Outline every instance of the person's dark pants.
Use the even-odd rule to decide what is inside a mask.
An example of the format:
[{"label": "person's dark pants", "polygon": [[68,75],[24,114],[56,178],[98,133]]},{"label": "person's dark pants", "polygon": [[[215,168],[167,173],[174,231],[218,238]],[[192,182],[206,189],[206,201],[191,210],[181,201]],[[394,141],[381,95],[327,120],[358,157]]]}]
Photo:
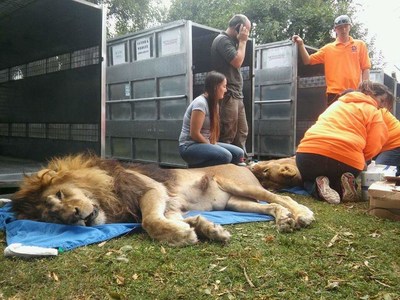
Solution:
[{"label": "person's dark pants", "polygon": [[326,96],[327,102],[327,106],[329,106],[339,98],[340,94],[332,93],[327,93]]},{"label": "person's dark pants", "polygon": [[318,176],[324,176],[328,177],[330,183],[330,187],[337,191],[342,198],[341,182],[341,178],[342,174],[349,172],[353,174],[355,178],[360,174],[361,170],[356,169],[348,165],[334,159],[324,156],[316,154],[308,153],[296,153],[296,164],[299,170],[302,177],[304,187],[307,192],[316,198],[319,198],[317,192],[316,188],[315,181]]},{"label": "person's dark pants", "polygon": [[221,142],[235,145],[239,147],[244,151],[246,156],[246,142],[248,134],[248,127],[243,99],[236,98],[226,95],[220,105],[220,134],[219,141]]}]

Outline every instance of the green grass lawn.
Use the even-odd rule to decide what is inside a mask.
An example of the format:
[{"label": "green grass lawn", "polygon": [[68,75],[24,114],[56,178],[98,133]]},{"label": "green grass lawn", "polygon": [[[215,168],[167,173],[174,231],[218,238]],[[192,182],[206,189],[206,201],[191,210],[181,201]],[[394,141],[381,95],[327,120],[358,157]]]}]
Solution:
[{"label": "green grass lawn", "polygon": [[[290,195],[314,211],[316,220],[311,227],[288,234],[278,233],[272,221],[224,226],[232,233],[232,241],[226,245],[208,242],[182,248],[173,248],[153,241],[144,233],[131,234],[102,243],[79,248],[63,253],[56,257],[43,259],[28,259],[0,257],[0,299],[364,299],[400,299],[400,223],[369,216],[367,202],[334,206],[302,196]],[[1,251],[6,247],[4,233],[0,233]]]}]

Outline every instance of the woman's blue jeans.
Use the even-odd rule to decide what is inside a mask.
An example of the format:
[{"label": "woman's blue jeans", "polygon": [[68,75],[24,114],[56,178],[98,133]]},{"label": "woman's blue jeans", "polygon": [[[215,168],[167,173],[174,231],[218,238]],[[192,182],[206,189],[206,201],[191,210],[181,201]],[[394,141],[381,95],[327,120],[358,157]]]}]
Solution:
[{"label": "woman's blue jeans", "polygon": [[210,166],[229,163],[238,164],[244,156],[244,151],[240,148],[236,146],[231,144],[223,143],[220,142],[216,144],[195,143],[188,145],[183,145],[179,146],[179,152],[181,156],[188,164],[189,168],[194,168]]},{"label": "woman's blue jeans", "polygon": [[375,158],[375,163],[378,164],[394,166],[400,167],[400,147],[394,149],[382,152]]}]

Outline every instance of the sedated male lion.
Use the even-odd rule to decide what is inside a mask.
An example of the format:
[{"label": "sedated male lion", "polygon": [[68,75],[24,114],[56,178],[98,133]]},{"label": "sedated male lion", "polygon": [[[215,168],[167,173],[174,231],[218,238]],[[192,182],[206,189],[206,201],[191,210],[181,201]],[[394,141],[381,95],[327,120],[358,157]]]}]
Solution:
[{"label": "sedated male lion", "polygon": [[278,191],[282,189],[287,188],[302,186],[303,184],[300,172],[297,167],[295,159],[295,155],[291,157],[284,158],[262,161],[257,162],[249,165],[248,167],[257,178],[260,182],[263,187],[269,190],[274,191]]},{"label": "sedated male lion", "polygon": [[[254,212],[273,215],[279,231],[288,231],[309,225],[314,219],[312,211],[305,206],[297,203],[289,197],[274,194],[264,189],[249,169],[229,164],[196,169],[163,169],[153,164],[124,164],[120,162],[82,154],[53,159],[46,168],[33,175],[25,177],[19,189],[13,196],[12,206],[17,218],[75,225],[90,226],[107,223],[126,222],[141,222],[144,229],[153,239],[173,245],[186,245],[196,243],[200,237],[227,243],[230,237],[229,232],[200,216],[183,218],[182,213],[189,210],[230,210],[244,212]],[[259,204],[256,199],[270,202],[270,204]]]}]

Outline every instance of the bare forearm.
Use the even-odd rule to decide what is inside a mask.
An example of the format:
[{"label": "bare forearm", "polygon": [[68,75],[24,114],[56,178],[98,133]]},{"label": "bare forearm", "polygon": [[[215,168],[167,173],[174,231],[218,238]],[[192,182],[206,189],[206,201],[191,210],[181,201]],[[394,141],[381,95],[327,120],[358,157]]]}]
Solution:
[{"label": "bare forearm", "polygon": [[297,44],[298,46],[298,50],[301,58],[304,64],[307,65],[310,63],[310,57],[304,45],[304,41],[297,35],[294,35],[292,38],[293,42]]},{"label": "bare forearm", "polygon": [[232,66],[233,66],[236,68],[240,68],[245,58],[246,46],[247,41],[240,41],[238,46],[237,53],[234,59],[230,62]]},{"label": "bare forearm", "polygon": [[301,57],[304,64],[307,65],[310,63],[310,57],[304,45],[305,44],[302,44],[298,46],[299,52]]},{"label": "bare forearm", "polygon": [[362,71],[362,81],[367,80],[369,80],[370,74],[370,70],[368,69],[366,69]]},{"label": "bare forearm", "polygon": [[192,131],[190,135],[192,140],[198,143],[209,143],[209,142],[202,134],[198,132],[199,133],[192,133]]}]

